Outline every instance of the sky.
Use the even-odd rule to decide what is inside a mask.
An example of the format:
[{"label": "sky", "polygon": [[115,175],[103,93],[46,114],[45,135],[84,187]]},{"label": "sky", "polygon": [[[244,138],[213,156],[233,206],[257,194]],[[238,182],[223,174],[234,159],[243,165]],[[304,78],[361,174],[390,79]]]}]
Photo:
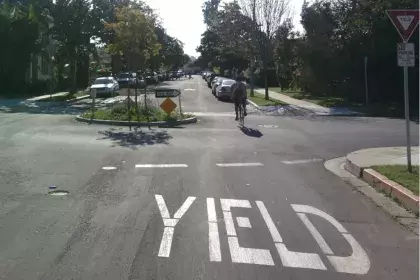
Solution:
[{"label": "sky", "polygon": [[[203,21],[202,6],[205,0],[146,0],[145,2],[152,8],[158,12],[163,22],[163,26],[169,35],[175,37],[184,43],[184,51],[187,55],[198,57],[200,54],[196,52],[196,48],[200,45],[201,35],[206,29],[206,26]],[[294,17],[294,22],[296,29],[301,30],[302,28],[300,24],[300,10],[304,0],[290,0]],[[221,2],[228,2],[231,0],[224,0]]]}]

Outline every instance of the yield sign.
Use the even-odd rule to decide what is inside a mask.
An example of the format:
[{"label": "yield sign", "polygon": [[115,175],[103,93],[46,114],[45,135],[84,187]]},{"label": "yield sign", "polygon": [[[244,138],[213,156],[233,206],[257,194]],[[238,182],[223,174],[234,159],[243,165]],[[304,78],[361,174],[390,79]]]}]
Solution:
[{"label": "yield sign", "polygon": [[389,17],[402,38],[405,42],[409,40],[413,33],[419,23],[419,10],[387,10],[388,17]]}]

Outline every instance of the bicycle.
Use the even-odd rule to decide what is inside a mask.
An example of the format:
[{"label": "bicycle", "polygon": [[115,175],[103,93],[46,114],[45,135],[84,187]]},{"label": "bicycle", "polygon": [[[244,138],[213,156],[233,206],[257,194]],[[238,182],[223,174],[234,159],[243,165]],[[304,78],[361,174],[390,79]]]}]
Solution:
[{"label": "bicycle", "polygon": [[239,123],[239,127],[242,128],[244,127],[244,112],[245,110],[244,105],[245,104],[241,103],[240,102],[238,110],[239,112],[238,111],[239,117],[238,121]]}]

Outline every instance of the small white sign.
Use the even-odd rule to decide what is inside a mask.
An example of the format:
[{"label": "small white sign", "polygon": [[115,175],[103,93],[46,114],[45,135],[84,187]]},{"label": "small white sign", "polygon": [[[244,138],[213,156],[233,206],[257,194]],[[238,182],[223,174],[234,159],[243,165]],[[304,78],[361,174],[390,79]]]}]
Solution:
[{"label": "small white sign", "polygon": [[401,67],[414,67],[415,65],[415,55],[414,44],[412,43],[401,43],[397,45],[398,61],[398,66]]}]

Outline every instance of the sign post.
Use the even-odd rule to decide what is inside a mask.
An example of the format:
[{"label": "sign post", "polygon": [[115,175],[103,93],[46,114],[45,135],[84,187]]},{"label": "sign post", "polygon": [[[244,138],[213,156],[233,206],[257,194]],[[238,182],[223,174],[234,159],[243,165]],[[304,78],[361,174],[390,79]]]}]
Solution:
[{"label": "sign post", "polygon": [[91,120],[94,119],[95,107],[96,91],[96,89],[91,89],[91,93],[92,101],[91,106],[92,104],[91,112],[92,110],[91,119]]},{"label": "sign post", "polygon": [[414,43],[408,43],[408,41],[414,32],[419,23],[419,10],[388,10],[387,12],[388,16],[399,33],[404,42],[397,45],[398,61],[398,66],[403,67],[404,75],[404,101],[405,109],[406,131],[407,155],[407,161],[408,171],[412,173],[411,154],[410,131],[409,100],[408,77],[408,67],[415,67],[415,60]]}]

